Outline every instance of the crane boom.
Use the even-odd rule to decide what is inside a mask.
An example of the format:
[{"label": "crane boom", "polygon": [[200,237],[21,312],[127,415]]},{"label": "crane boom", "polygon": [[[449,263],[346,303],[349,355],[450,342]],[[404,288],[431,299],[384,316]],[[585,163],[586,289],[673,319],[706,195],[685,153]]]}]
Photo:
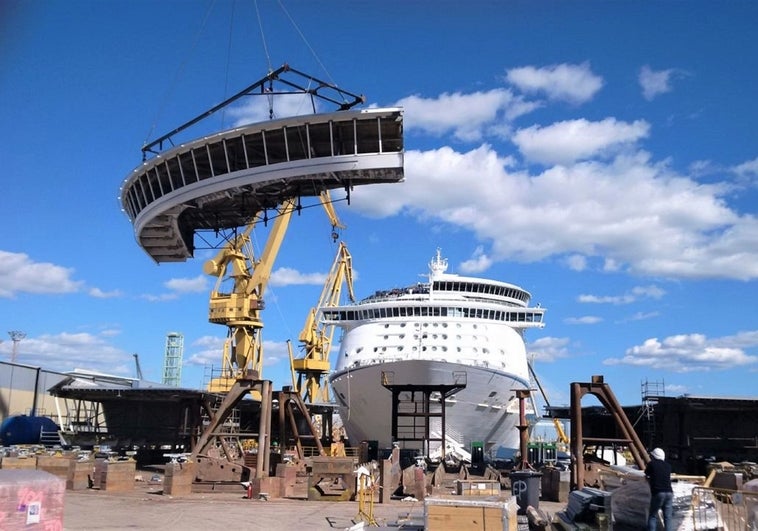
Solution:
[{"label": "crane boom", "polygon": [[551,415],[552,420],[555,427],[558,438],[561,443],[567,444],[570,442],[569,438],[563,429],[563,425],[558,418],[552,416],[552,410],[546,393],[542,386],[530,361],[527,362],[529,370],[537,385],[545,401],[548,410]]},{"label": "crane boom", "polygon": [[330,363],[329,356],[333,340],[335,325],[321,326],[318,317],[319,311],[323,308],[333,307],[339,304],[343,283],[347,286],[349,301],[354,302],[352,258],[344,242],[340,242],[335,258],[328,274],[318,302],[309,312],[299,338],[305,352],[304,357],[291,360],[293,371],[298,373],[296,389],[303,394],[306,402],[314,403],[319,402],[329,402],[328,388],[323,379],[330,369]]}]

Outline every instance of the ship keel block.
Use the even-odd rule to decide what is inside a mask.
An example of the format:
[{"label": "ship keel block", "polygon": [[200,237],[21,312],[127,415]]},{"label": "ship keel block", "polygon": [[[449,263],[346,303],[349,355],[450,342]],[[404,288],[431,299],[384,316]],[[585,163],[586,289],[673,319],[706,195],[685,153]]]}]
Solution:
[{"label": "ship keel block", "polygon": [[127,177],[121,187],[120,200],[123,209],[133,224],[137,242],[157,262],[180,262],[192,257],[194,252],[194,233],[199,230],[224,230],[246,225],[257,212],[275,208],[287,198],[317,196],[327,189],[346,189],[369,184],[402,182],[404,178],[403,114],[400,108],[348,110],[294,117],[247,125],[206,136],[174,147],[144,162]]}]

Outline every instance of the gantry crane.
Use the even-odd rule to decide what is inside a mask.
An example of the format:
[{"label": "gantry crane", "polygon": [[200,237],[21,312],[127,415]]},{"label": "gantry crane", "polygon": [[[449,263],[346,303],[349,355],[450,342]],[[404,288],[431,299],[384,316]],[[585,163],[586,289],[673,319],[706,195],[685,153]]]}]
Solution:
[{"label": "gantry crane", "polygon": [[328,386],[325,382],[325,377],[330,369],[329,353],[331,349],[335,326],[331,325],[323,326],[319,320],[319,313],[322,308],[334,307],[339,304],[343,282],[347,287],[350,302],[355,302],[353,287],[352,258],[344,242],[340,242],[337,253],[328,275],[318,302],[309,312],[299,338],[305,352],[302,358],[294,359],[289,344],[293,381],[295,380],[295,371],[298,375],[295,388],[308,403],[327,403],[329,399]]}]

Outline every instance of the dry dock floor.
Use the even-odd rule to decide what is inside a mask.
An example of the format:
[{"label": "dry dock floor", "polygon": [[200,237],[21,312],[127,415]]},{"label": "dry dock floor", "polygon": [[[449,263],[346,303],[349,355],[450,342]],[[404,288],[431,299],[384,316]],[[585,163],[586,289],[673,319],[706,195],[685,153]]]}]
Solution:
[{"label": "dry dock floor", "polygon": [[[314,530],[347,529],[358,521],[359,506],[357,502],[321,502],[290,499],[251,500],[244,497],[244,489],[240,486],[240,493],[199,493],[178,497],[162,495],[161,491],[137,487],[132,493],[109,493],[96,490],[66,491],[64,501],[64,531],[109,530],[178,530],[193,531],[235,530],[274,531],[285,530],[308,531]],[[396,530],[403,522],[423,523],[424,511],[423,502],[394,500],[389,503],[374,505],[373,515],[379,526]],[[539,508],[551,514],[563,509],[565,505],[542,501]]]}]

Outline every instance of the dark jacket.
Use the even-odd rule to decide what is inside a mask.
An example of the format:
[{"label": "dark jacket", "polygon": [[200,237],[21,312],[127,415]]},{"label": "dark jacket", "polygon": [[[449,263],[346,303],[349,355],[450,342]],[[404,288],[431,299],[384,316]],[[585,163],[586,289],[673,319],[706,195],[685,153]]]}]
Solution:
[{"label": "dark jacket", "polygon": [[671,477],[670,479],[672,469],[670,464],[662,460],[656,459],[652,459],[648,464],[645,470],[645,475],[649,483],[652,495],[662,492],[672,492],[671,481]]}]

